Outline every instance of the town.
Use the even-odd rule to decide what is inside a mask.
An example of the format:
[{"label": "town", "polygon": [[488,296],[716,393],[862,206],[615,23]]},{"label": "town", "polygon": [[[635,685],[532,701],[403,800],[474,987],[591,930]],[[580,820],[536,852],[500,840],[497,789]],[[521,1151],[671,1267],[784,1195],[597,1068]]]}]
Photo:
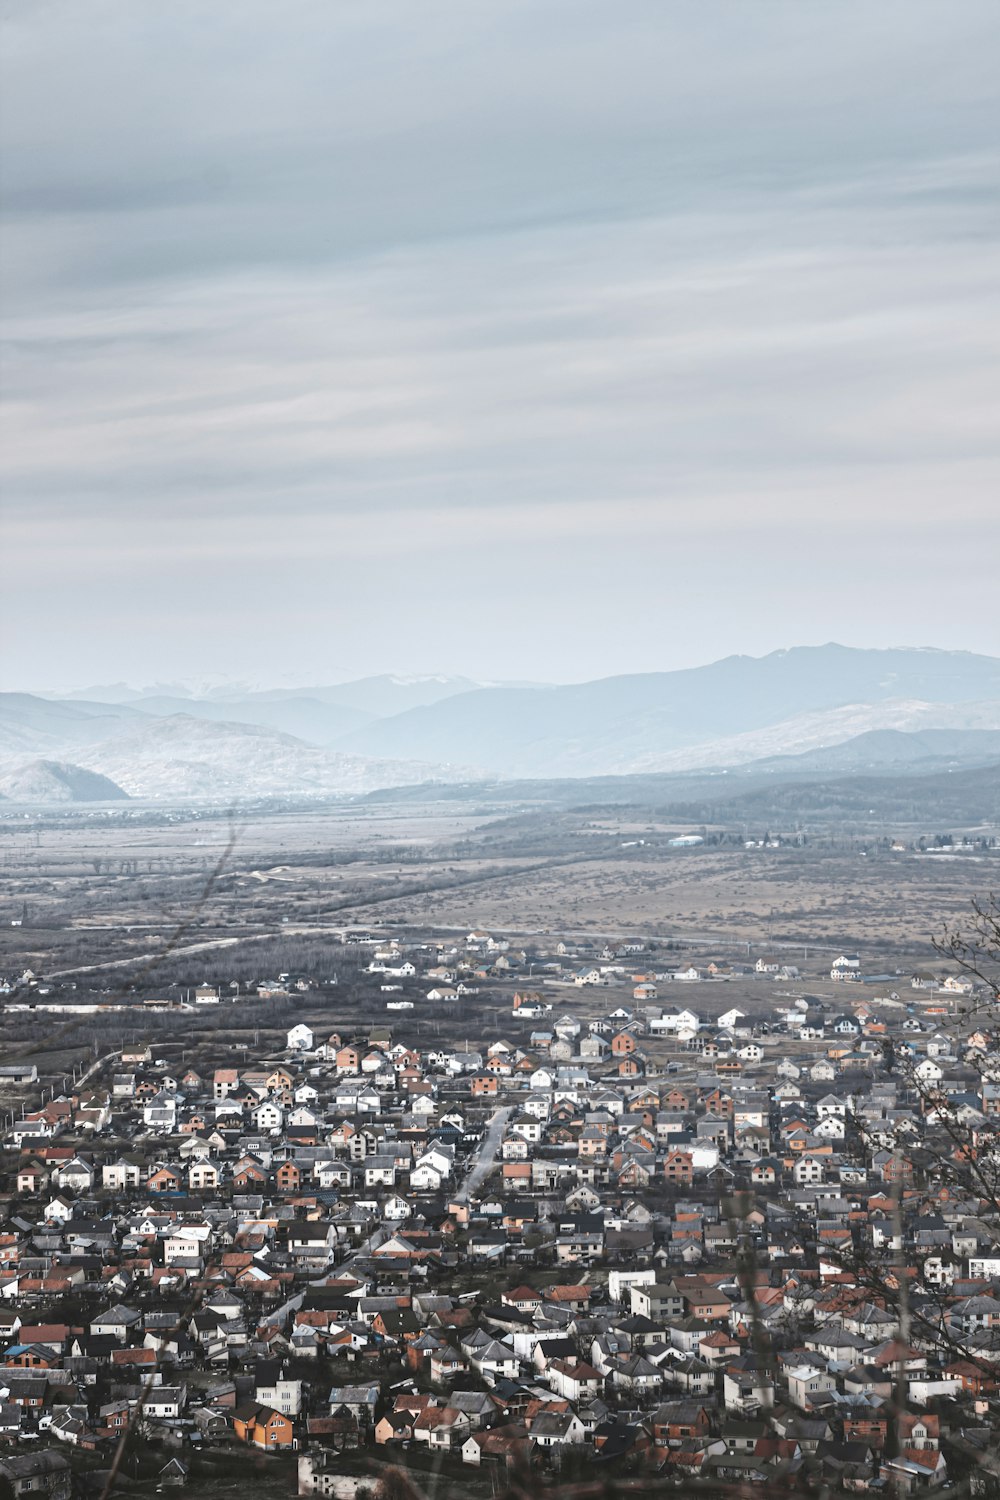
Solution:
[{"label": "town", "polygon": [[0,1500],[751,1500],[1000,1500],[1000,428],[996,425],[998,4],[550,0],[8,0],[0,5],[0,480],[4,594],[0,731]]},{"label": "town", "polygon": [[[956,963],[871,969],[860,953],[677,955],[662,944],[535,938],[529,948],[487,929],[454,934],[382,928],[339,933],[343,983],[288,972],[253,987],[271,1022],[246,1035],[240,984],[195,983],[109,1008],[135,1040],[84,1048],[71,1080],[39,1069],[37,1048],[7,1046],[4,1219],[0,1243],[0,1471],[17,1493],[98,1494],[148,1481],[210,1494],[212,1476],[245,1471],[277,1494],[364,1495],[402,1466],[418,1487],[438,1479],[486,1495],[526,1472],[540,1485],[596,1463],[610,1479],[647,1474],[665,1485],[759,1482],[790,1490],[915,1492],[982,1475],[994,1443],[1000,1346],[1000,1213],[993,1154],[1000,1104],[994,990]],[[7,1029],[40,1016],[58,1030],[59,990],[30,971],[5,984]]]}]

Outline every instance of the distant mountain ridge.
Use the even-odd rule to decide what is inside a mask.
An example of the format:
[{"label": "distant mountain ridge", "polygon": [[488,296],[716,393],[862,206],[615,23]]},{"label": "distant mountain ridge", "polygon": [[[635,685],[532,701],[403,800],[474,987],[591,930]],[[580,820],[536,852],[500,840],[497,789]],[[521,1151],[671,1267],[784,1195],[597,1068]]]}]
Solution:
[{"label": "distant mountain ridge", "polygon": [[888,729],[872,730],[837,744],[795,754],[778,756],[749,763],[753,770],[802,774],[880,770],[911,770],[922,772],[932,767],[969,766],[1000,761],[1000,729],[931,729],[919,731]]},{"label": "distant mountain ridge", "polygon": [[110,741],[84,747],[77,756],[79,764],[110,776],[133,797],[171,801],[195,798],[232,800],[293,794],[326,796],[363,793],[381,787],[431,780],[446,773],[446,768],[410,761],[395,762],[347,754],[308,744],[290,735],[253,725],[205,721],[181,714],[141,723]]},{"label": "distant mountain ridge", "polygon": [[[634,772],[651,771],[674,771],[742,766],[781,759],[791,762],[810,755],[835,757],[839,746],[867,740],[869,736],[892,732],[903,737],[936,730],[961,736],[1000,731],[1000,701],[941,704],[909,700],[889,700],[880,703],[856,704],[802,714],[771,725],[664,753],[650,752],[637,755],[627,770]],[[863,743],[858,753],[865,755]]]},{"label": "distant mountain ridge", "polygon": [[65,706],[70,714],[76,709],[90,716],[95,712],[148,715],[162,719],[179,713],[207,721],[251,724],[293,735],[312,744],[332,748],[348,734],[361,729],[381,717],[392,716],[418,706],[430,706],[452,695],[475,689],[480,685],[466,678],[435,675],[404,677],[385,674],[334,685],[299,688],[242,689],[237,686],[215,687],[196,695],[183,684],[170,684],[137,690],[120,683],[91,689],[92,697],[77,692],[62,699],[48,694],[41,701]]},{"label": "distant mountain ridge", "polygon": [[218,707],[244,705],[279,704],[295,701],[318,703],[357,714],[360,722],[392,715],[414,707],[432,704],[454,694],[473,690],[485,685],[464,677],[439,674],[408,675],[380,674],[333,684],[321,684],[293,687],[254,687],[239,683],[219,684],[198,690],[185,683],[158,684],[137,689],[123,683],[104,685],[63,694],[47,693],[38,695],[52,701],[76,702],[81,701],[116,705],[130,705],[142,711],[149,711],[148,705],[155,702],[183,703],[189,712],[195,705]]},{"label": "distant mountain ridge", "polygon": [[231,700],[214,688],[201,698],[149,692],[110,702],[0,693],[0,773],[39,758],[71,764],[109,778],[131,795],[174,800],[265,795],[358,793],[434,780],[584,778],[721,769],[755,765],[764,773],[833,773],[920,762],[971,765],[994,759],[1000,726],[1000,659],[927,649],[869,650],[831,645],[778,651],[762,658],[735,656],[702,667],[662,673],[631,674],[563,686],[503,684],[483,687],[455,677],[377,677],[326,688],[257,690]]},{"label": "distant mountain ridge", "polygon": [[348,734],[367,726],[374,719],[371,714],[346,706],[303,697],[275,698],[262,694],[249,698],[236,700],[218,699],[192,699],[152,696],[134,700],[129,707],[144,715],[164,719],[178,714],[210,722],[250,724],[292,735],[315,745],[331,746]]},{"label": "distant mountain ridge", "polygon": [[380,788],[462,774],[461,767],[437,767],[412,761],[392,762],[329,750],[262,726],[205,720],[184,714],[157,717],[131,712],[127,715],[82,713],[62,719],[47,710],[62,706],[31,699],[25,712],[24,695],[0,695],[0,777],[17,790],[16,800],[45,803],[61,799],[50,778],[41,777],[32,767],[52,764],[44,759],[26,762],[21,752],[32,737],[48,746],[53,738],[55,724],[62,722],[72,738],[63,742],[64,768],[106,784],[108,801],[121,796],[175,803],[190,801],[240,801],[265,797],[356,795]]},{"label": "distant mountain ridge", "polygon": [[0,755],[43,751],[47,746],[54,749],[67,744],[102,738],[129,722],[141,722],[142,716],[128,706],[86,702],[53,701],[25,693],[0,693]]},{"label": "distant mountain ridge", "polygon": [[[506,776],[615,774],[723,762],[727,750],[721,744],[704,760],[713,744],[802,719],[805,715],[857,709],[841,723],[827,725],[828,738],[790,747],[777,732],[738,756],[747,759],[844,740],[873,727],[893,727],[893,713],[877,713],[878,706],[892,701],[909,705],[910,716],[920,717],[920,704],[943,704],[935,728],[1000,728],[1000,661],[970,653],[927,650],[867,650],[830,645],[816,648],[795,648],[758,658],[732,656],[709,666],[673,672],[624,676],[561,687],[478,689],[368,725],[343,739],[342,747],[361,754],[414,755],[426,760],[457,759]],[[980,710],[974,724],[956,704],[994,705]],[[697,748],[696,758],[680,756]]]}]

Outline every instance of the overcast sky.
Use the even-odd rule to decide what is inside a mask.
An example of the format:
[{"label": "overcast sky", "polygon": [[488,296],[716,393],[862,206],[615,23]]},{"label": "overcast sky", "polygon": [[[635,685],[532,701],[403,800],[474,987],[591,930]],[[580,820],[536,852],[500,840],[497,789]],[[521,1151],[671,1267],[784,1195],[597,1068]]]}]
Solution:
[{"label": "overcast sky", "polygon": [[998,193],[1000,6],[980,0],[788,0],[383,0],[8,0],[3,6],[3,609],[7,685],[26,688],[199,677],[320,681],[386,670],[559,680],[667,668],[804,643],[929,644],[999,653]]}]

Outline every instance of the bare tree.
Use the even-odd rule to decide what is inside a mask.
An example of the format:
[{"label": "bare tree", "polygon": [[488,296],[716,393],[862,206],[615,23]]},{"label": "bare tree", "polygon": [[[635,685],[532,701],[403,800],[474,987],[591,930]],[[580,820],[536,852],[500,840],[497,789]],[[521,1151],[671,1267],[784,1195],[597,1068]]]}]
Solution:
[{"label": "bare tree", "polygon": [[982,1002],[987,1008],[1000,1004],[1000,897],[991,892],[986,898],[974,898],[971,903],[972,914],[966,923],[947,928],[934,943],[935,951],[942,957],[951,961],[976,984],[981,985],[985,991]]}]

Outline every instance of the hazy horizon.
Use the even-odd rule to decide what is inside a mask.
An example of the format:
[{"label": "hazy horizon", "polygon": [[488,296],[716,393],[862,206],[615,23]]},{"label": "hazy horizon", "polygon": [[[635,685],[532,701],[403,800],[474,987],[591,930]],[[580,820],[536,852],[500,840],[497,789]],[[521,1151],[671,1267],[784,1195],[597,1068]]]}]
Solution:
[{"label": "hazy horizon", "polygon": [[4,680],[17,687],[209,678],[329,682],[385,672],[564,682],[667,669],[832,640],[863,647],[931,638],[937,647],[1000,654],[995,592],[1000,540],[1000,427],[995,418],[1000,292],[996,183],[1000,152],[999,10],[985,1],[887,0],[877,7],[766,6],[629,4],[369,0],[365,7],[154,0],[13,1],[2,18],[3,400]]},{"label": "hazy horizon", "polygon": [[[79,695],[89,689],[95,692],[119,690],[140,694],[168,693],[172,691],[189,694],[194,698],[203,695],[225,696],[227,692],[288,691],[343,685],[371,678],[387,678],[402,684],[467,679],[471,687],[548,687],[569,686],[621,676],[644,675],[624,666],[619,672],[562,680],[518,677],[492,678],[466,673],[429,671],[408,673],[389,668],[369,673],[352,672],[348,669],[333,671],[322,678],[290,674],[279,677],[250,679],[217,674],[198,674],[166,680],[132,681],[121,679],[102,682],[78,681],[49,684],[19,685],[9,690],[32,693],[52,698],[72,694]],[[722,658],[684,663],[674,668],[651,668],[652,673],[696,669],[713,665],[720,661],[740,657],[754,660],[798,650],[842,646],[847,643],[831,641],[776,648],[771,652],[757,654],[741,652],[728,653]],[[929,645],[901,644],[897,642],[881,647],[850,648],[896,651],[923,651],[946,655],[984,656],[1000,661],[1000,655]]]}]

